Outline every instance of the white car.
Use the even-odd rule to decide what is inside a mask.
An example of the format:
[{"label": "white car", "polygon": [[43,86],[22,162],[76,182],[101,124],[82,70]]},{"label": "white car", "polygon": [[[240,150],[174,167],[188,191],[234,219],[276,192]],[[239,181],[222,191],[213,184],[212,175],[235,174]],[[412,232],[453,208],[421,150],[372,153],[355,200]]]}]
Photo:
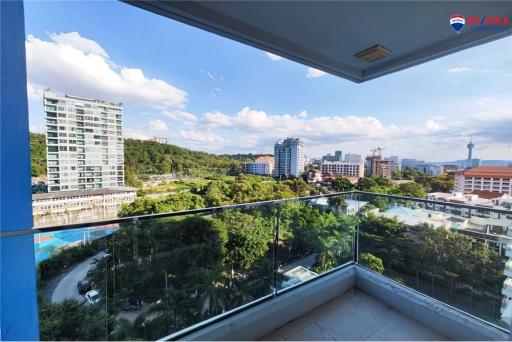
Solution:
[{"label": "white car", "polygon": [[92,305],[99,302],[101,297],[100,298],[100,294],[95,290],[91,290],[85,294],[85,298],[87,302],[91,305]]}]

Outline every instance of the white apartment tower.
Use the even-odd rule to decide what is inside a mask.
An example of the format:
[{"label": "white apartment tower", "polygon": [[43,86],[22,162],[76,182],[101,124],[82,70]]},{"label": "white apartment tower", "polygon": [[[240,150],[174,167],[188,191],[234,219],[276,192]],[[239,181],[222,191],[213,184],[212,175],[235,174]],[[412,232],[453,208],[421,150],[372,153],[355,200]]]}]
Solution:
[{"label": "white apartment tower", "polygon": [[304,141],[299,138],[289,138],[277,142],[274,147],[274,175],[277,177],[287,177],[291,176],[296,177],[300,177],[302,173],[304,173],[305,160],[304,153]]},{"label": "white apartment tower", "polygon": [[66,95],[60,96],[49,90],[45,90],[43,96],[43,103],[46,122],[46,129],[48,188],[48,192],[115,187],[124,186],[124,153],[122,133],[123,121],[123,105]]}]

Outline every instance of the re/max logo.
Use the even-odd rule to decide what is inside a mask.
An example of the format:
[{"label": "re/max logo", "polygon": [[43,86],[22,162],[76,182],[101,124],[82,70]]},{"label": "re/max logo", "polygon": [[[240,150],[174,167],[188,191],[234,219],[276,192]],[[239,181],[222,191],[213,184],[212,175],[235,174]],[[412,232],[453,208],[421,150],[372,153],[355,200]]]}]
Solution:
[{"label": "re/max logo", "polygon": [[510,25],[509,16],[466,16],[465,19],[465,24],[470,26],[483,25],[492,25],[499,26]]}]

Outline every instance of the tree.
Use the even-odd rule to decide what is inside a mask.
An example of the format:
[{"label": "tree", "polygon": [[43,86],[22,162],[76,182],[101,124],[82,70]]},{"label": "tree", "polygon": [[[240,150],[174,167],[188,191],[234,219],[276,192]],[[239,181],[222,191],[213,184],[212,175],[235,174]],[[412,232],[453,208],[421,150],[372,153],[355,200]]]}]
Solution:
[{"label": "tree", "polygon": [[30,133],[30,145],[31,167],[31,175],[34,177],[45,175],[47,173],[46,158],[46,138],[45,134],[34,133]]},{"label": "tree", "polygon": [[147,197],[142,198],[137,198],[131,203],[127,204],[123,204],[118,214],[119,217],[124,217],[140,215],[146,215],[155,213],[159,213],[158,202],[154,199]]},{"label": "tree", "polygon": [[226,224],[228,232],[228,237],[226,247],[225,260],[232,266],[232,270],[243,269],[248,269],[260,258],[268,251],[268,245],[272,238],[272,227],[265,224],[264,220],[258,217],[236,211],[225,212],[217,218]]},{"label": "tree", "polygon": [[384,268],[382,260],[378,257],[370,253],[361,253],[359,256],[359,263],[367,268],[381,274],[385,273],[384,272]]},{"label": "tree", "polygon": [[362,177],[364,178],[359,178],[357,183],[356,185],[356,189],[360,191],[368,191],[372,188],[376,186],[377,186],[377,184],[373,177]]},{"label": "tree", "polygon": [[39,297],[39,306],[40,328],[41,340],[49,340],[53,341],[64,340],[85,340],[83,341],[106,340],[109,334],[106,330],[106,322],[112,320],[107,318],[105,311],[98,306],[85,305],[75,300],[64,300],[63,302],[54,304],[47,301]]},{"label": "tree", "polygon": [[354,190],[354,186],[347,178],[343,177],[338,177],[332,182],[332,186],[334,190],[339,191],[349,191]]},{"label": "tree", "polygon": [[425,198],[427,194],[426,190],[422,185],[412,182],[408,182],[410,183],[403,183],[398,186],[399,187],[394,189],[391,191],[395,194],[405,196],[420,198]]},{"label": "tree", "polygon": [[343,258],[350,254],[352,245],[352,235],[341,231],[333,230],[330,235],[324,238],[320,238],[321,243],[322,247],[317,260],[318,266],[316,270],[321,272],[326,271],[335,267],[339,265],[343,262]]}]

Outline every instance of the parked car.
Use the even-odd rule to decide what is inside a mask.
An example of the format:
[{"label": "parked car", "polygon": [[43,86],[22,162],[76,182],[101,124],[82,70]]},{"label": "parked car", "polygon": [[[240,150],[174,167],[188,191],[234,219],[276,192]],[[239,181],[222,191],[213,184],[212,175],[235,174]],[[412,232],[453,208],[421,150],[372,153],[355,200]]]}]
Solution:
[{"label": "parked car", "polygon": [[84,279],[84,280],[79,281],[77,284],[78,292],[81,294],[87,293],[87,292],[92,290],[92,286],[90,282],[89,281]]},{"label": "parked car", "polygon": [[90,277],[95,274],[97,270],[96,266],[92,265],[94,266],[91,266],[87,272],[87,277]]},{"label": "parked car", "polygon": [[124,311],[136,311],[142,308],[144,304],[144,303],[142,300],[138,299],[128,299],[122,302],[121,309]]},{"label": "parked car", "polygon": [[99,302],[101,298],[99,292],[95,290],[90,290],[92,291],[87,292],[85,296],[86,301],[91,305],[95,304]]}]

